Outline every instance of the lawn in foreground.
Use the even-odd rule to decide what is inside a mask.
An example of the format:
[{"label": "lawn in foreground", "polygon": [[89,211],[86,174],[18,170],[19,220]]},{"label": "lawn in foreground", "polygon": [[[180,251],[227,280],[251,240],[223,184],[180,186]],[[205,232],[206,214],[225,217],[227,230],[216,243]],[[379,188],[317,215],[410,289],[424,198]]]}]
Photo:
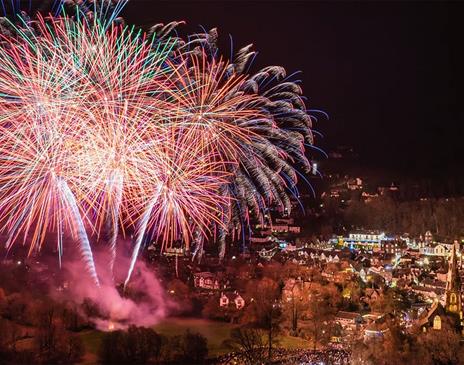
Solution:
[{"label": "lawn in foreground", "polygon": [[[193,332],[198,332],[208,339],[209,357],[214,357],[231,351],[223,344],[225,340],[229,339],[231,330],[237,326],[230,323],[193,318],[169,318],[152,327],[157,333],[170,337],[183,334],[188,329]],[[101,340],[103,333],[99,331],[94,330],[83,332],[81,336],[88,354],[84,363],[90,363],[96,356]],[[283,336],[278,339],[280,347],[290,348],[310,348],[311,344],[303,339],[289,336]]]}]

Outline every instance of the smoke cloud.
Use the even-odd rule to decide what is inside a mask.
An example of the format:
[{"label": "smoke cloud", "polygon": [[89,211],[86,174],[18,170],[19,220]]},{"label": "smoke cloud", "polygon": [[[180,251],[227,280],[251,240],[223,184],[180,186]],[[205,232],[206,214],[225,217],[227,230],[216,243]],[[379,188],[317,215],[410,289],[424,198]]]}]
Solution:
[{"label": "smoke cloud", "polygon": [[130,325],[143,326],[151,326],[157,323],[168,315],[169,311],[175,307],[174,303],[167,299],[165,292],[153,269],[147,266],[143,260],[139,260],[136,265],[130,282],[125,293],[122,284],[130,264],[129,258],[119,256],[114,267],[114,277],[107,269],[110,258],[108,253],[99,252],[94,255],[101,287],[96,286],[90,275],[85,270],[82,260],[67,261],[63,263],[64,277],[66,285],[64,290],[55,295],[58,299],[75,302],[81,308],[85,301],[91,304],[93,309],[90,314],[82,309],[81,314],[96,325],[98,329],[105,331],[126,328]]}]

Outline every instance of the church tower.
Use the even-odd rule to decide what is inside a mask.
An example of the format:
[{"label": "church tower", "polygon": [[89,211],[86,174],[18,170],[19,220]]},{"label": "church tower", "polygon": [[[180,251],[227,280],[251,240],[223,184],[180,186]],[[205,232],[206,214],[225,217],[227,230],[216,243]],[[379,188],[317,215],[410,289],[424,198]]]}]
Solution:
[{"label": "church tower", "polygon": [[463,318],[462,306],[461,289],[461,283],[459,271],[459,266],[456,251],[455,245],[453,245],[452,252],[449,263],[449,267],[446,286],[445,309],[446,312],[451,313],[458,315],[462,324]]},{"label": "church tower", "polygon": [[464,337],[464,322],[461,291],[461,282],[459,268],[460,268],[456,252],[456,246],[454,244],[449,262],[449,267],[447,277],[445,296],[445,305],[443,306],[438,300],[434,302],[432,306],[425,316],[418,321],[418,324],[424,333],[429,329],[438,330],[442,330],[442,321],[447,317],[451,319],[455,323],[456,327]]}]

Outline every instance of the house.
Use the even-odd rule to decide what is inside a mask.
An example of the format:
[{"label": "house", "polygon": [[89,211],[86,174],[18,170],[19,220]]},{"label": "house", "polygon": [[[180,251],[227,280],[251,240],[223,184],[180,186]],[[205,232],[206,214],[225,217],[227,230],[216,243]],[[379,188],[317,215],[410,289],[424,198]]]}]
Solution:
[{"label": "house", "polygon": [[301,231],[301,227],[297,226],[288,226],[288,232],[293,233],[297,233],[298,235]]},{"label": "house", "polygon": [[425,332],[430,329],[437,330],[441,330],[442,326],[442,322],[446,317],[446,312],[444,308],[438,301],[434,301],[430,309],[424,313],[424,315],[419,318],[417,322],[418,326],[420,327],[423,332]]},{"label": "house", "polygon": [[445,282],[447,281],[448,272],[445,270],[438,270],[435,275],[436,275],[436,279],[440,281]]},{"label": "house", "polygon": [[288,225],[284,225],[280,224],[280,225],[275,224],[277,225],[272,225],[272,232],[275,233],[286,233],[289,231],[289,227]]},{"label": "house", "polygon": [[250,237],[249,239],[250,243],[262,244],[266,244],[272,242],[272,240],[270,236],[266,236],[268,237]]},{"label": "house", "polygon": [[340,191],[338,190],[330,190],[330,197],[333,198],[339,198],[340,196]]},{"label": "house", "polygon": [[347,181],[347,188],[350,190],[360,190],[362,189],[362,185],[363,183],[361,178],[355,178]]},{"label": "house", "polygon": [[421,295],[421,296],[432,301],[439,301],[442,299],[443,295],[445,292],[445,290],[441,288],[433,288],[424,286],[412,285],[411,290],[417,294]]},{"label": "house", "polygon": [[194,286],[197,288],[213,290],[217,290],[220,288],[219,283],[219,281],[216,275],[210,272],[200,272],[198,273],[194,273]]},{"label": "house", "polygon": [[359,272],[359,276],[361,279],[362,280],[365,282],[367,281],[367,275],[365,270],[364,269],[363,267]]},{"label": "house", "polygon": [[245,305],[245,301],[241,295],[236,291],[232,293],[221,293],[221,298],[220,296],[219,303],[220,307],[227,307],[230,305],[235,305],[236,309],[241,310]]},{"label": "house", "polygon": [[362,317],[359,313],[355,312],[352,312],[340,311],[336,314],[335,321],[340,324],[343,329],[352,330],[353,330],[357,329],[359,325],[363,322],[363,318]]},{"label": "house", "polygon": [[384,253],[388,254],[397,255],[403,255],[407,248],[407,245],[405,241],[401,240],[382,240],[381,243],[381,249]]},{"label": "house", "polygon": [[275,254],[277,253],[277,248],[274,248],[267,250],[264,248],[262,248],[258,253],[259,257],[260,257],[268,261],[270,261]]},{"label": "house", "polygon": [[298,251],[298,256],[302,256],[307,259],[309,256],[308,252],[304,251],[300,251],[302,250]]},{"label": "house", "polygon": [[399,188],[392,182],[390,186],[379,186],[378,189],[378,193],[382,196],[389,194],[397,193],[399,190]]},{"label": "house", "polygon": [[438,289],[442,289],[444,291],[446,288],[446,281],[434,280],[435,279],[425,278],[427,279],[422,280],[420,284],[425,287]]},{"label": "house", "polygon": [[280,224],[293,225],[294,223],[294,218],[276,218],[275,221],[276,223]]},{"label": "house", "polygon": [[293,252],[297,251],[297,247],[296,245],[288,244],[284,247],[283,247],[282,251],[287,252]]},{"label": "house", "polygon": [[386,322],[381,320],[377,320],[367,325],[365,329],[364,330],[364,339],[366,340],[383,337],[389,330],[388,326]]},{"label": "house", "polygon": [[329,263],[338,263],[340,260],[338,256],[336,254],[333,258],[332,255],[328,255],[330,256],[326,257],[326,261]]},{"label": "house", "polygon": [[447,257],[450,255],[450,251],[448,247],[447,248],[444,244],[436,243],[438,244],[433,244],[422,247],[419,250],[422,255],[433,256]]},{"label": "house", "polygon": [[413,263],[413,258],[410,253],[408,249],[408,251],[403,251],[407,253],[403,254],[402,255],[399,260],[399,264],[401,264],[409,266]]},{"label": "house", "polygon": [[374,199],[378,198],[380,196],[376,193],[372,193],[364,191],[363,191],[361,195],[361,197],[366,203],[370,202]]},{"label": "house", "polygon": [[403,279],[410,282],[414,281],[417,282],[417,278],[419,274],[420,273],[412,268],[401,268],[393,270],[393,274],[392,278],[393,282],[394,280]]}]

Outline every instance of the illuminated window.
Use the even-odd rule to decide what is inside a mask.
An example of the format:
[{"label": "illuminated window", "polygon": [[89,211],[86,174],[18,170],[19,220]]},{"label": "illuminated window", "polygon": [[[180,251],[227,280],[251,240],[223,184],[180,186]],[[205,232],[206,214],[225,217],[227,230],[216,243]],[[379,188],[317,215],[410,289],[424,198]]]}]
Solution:
[{"label": "illuminated window", "polygon": [[450,304],[456,304],[457,300],[456,294],[455,293],[451,293],[450,298]]},{"label": "illuminated window", "polygon": [[437,314],[434,318],[433,323],[433,329],[437,330],[441,330],[441,319]]}]

